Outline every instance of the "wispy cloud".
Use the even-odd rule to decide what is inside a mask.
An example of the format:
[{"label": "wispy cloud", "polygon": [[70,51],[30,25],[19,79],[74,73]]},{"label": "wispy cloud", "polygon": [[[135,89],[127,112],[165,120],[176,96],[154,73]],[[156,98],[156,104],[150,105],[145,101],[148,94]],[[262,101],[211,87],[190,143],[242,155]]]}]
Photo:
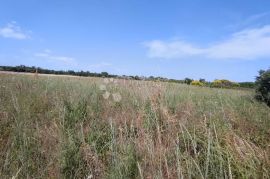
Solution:
[{"label": "wispy cloud", "polygon": [[270,11],[266,11],[268,12],[257,13],[259,14],[254,14],[248,17],[243,18],[245,17],[238,18],[238,21],[236,23],[232,24],[231,23],[228,27],[228,29],[235,29],[244,28],[249,26],[260,25],[263,21],[267,20],[267,22],[270,16]]},{"label": "wispy cloud", "polygon": [[51,50],[45,49],[47,50],[42,51],[44,52],[36,53],[34,55],[35,57],[39,57],[46,60],[53,61],[62,62],[66,64],[75,64],[76,62],[76,60],[74,58],[66,56],[60,56],[53,54]]},{"label": "wispy cloud", "polygon": [[249,17],[242,22],[242,25],[247,25],[255,22],[262,19],[263,18],[269,18],[270,12],[268,12],[270,11],[266,12],[255,14]]},{"label": "wispy cloud", "polygon": [[28,34],[19,27],[15,21],[13,21],[9,23],[5,26],[4,27],[0,27],[0,36],[6,38],[10,38],[14,39],[23,40],[29,38],[30,38]]},{"label": "wispy cloud", "polygon": [[199,56],[207,58],[218,59],[238,59],[247,60],[256,59],[264,57],[270,57],[270,24],[259,28],[246,29],[239,32],[233,34],[226,40],[219,42],[210,43],[213,45],[206,44],[205,46],[201,47],[196,46],[191,43],[183,41],[167,41],[155,40],[143,43],[148,51],[148,56],[152,58],[184,58],[194,56]]},{"label": "wispy cloud", "polygon": [[143,43],[146,48],[147,46],[148,50],[148,56],[152,58],[180,58],[190,56],[198,55],[203,53],[204,51],[204,49],[199,48],[187,42],[181,41],[172,41],[168,42],[159,40],[154,40],[152,41]]}]

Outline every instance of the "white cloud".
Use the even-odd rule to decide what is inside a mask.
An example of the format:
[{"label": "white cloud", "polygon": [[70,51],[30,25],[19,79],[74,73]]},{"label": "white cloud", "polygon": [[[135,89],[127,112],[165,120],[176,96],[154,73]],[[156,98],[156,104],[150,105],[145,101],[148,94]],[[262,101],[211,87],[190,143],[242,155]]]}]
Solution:
[{"label": "white cloud", "polygon": [[166,42],[158,40],[156,40],[149,42],[145,42],[144,44],[148,49],[148,53],[149,57],[153,58],[157,57],[158,58],[179,58],[189,56],[198,55],[202,53],[203,53],[204,50],[196,47],[191,44],[188,43],[183,41],[178,41]]},{"label": "white cloud", "polygon": [[44,52],[33,54],[37,57],[43,58],[43,59],[51,61],[55,61],[62,62],[68,64],[74,64],[76,63],[75,59],[71,57],[63,56],[54,55],[51,50],[45,49],[47,50],[42,51]]},{"label": "white cloud", "polygon": [[247,29],[233,34],[226,40],[219,42],[214,43],[205,47],[197,47],[190,43],[182,41],[169,41],[169,42],[158,40],[154,40],[149,42],[145,42],[144,45],[148,50],[148,56],[152,58],[181,58],[194,56],[198,56],[215,59],[238,59],[247,60],[260,58],[265,57],[270,57],[270,24],[261,28]]},{"label": "white cloud", "polygon": [[2,27],[0,27],[0,36],[4,37],[5,38],[11,38],[21,40],[29,38],[29,36],[22,30],[21,29],[16,23],[17,22],[13,21],[12,22],[7,24],[6,26]]}]

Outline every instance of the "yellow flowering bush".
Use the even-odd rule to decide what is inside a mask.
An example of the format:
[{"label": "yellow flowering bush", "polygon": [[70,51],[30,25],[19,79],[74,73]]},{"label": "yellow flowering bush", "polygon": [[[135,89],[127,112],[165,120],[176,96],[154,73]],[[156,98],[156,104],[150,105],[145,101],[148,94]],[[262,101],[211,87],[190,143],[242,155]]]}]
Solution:
[{"label": "yellow flowering bush", "polygon": [[224,79],[220,79],[222,80],[214,80],[214,83],[213,81],[211,85],[212,87],[223,88],[228,88],[239,87],[240,85],[238,83],[232,82],[228,80]]},{"label": "yellow flowering bush", "polygon": [[193,80],[191,83],[191,85],[198,86],[203,86],[205,85],[201,82],[197,80]]}]

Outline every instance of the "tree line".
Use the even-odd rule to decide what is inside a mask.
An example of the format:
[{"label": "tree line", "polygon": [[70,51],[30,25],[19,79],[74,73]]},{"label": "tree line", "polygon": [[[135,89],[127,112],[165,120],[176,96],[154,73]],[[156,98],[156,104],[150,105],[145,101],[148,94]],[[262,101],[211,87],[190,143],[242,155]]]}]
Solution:
[{"label": "tree line", "polygon": [[212,81],[214,82],[209,82],[204,79],[194,80],[190,78],[186,78],[182,80],[165,78],[163,77],[157,77],[151,76],[147,77],[141,76],[136,76],[116,75],[110,74],[107,72],[95,73],[97,72],[82,71],[66,70],[68,71],[60,70],[53,70],[32,66],[18,65],[20,66],[0,66],[0,71],[22,72],[29,73],[51,74],[60,75],[69,75],[87,77],[99,77],[114,78],[125,79],[140,80],[157,81],[170,82],[179,83],[198,86],[204,86],[220,88],[254,88],[256,83],[252,82],[244,82],[236,83],[225,79],[217,80]]}]

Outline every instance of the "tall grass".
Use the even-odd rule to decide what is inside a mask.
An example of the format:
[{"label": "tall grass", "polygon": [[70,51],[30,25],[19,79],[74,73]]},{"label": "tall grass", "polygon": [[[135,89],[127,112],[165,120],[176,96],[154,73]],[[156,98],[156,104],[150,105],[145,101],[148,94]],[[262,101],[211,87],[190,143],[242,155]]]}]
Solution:
[{"label": "tall grass", "polygon": [[249,178],[270,178],[270,109],[264,104],[259,103],[253,99],[253,91],[222,89],[216,89],[204,87],[195,87],[181,84],[109,79],[96,78],[62,77],[41,75],[35,76],[0,74],[0,178],[128,178]]}]

